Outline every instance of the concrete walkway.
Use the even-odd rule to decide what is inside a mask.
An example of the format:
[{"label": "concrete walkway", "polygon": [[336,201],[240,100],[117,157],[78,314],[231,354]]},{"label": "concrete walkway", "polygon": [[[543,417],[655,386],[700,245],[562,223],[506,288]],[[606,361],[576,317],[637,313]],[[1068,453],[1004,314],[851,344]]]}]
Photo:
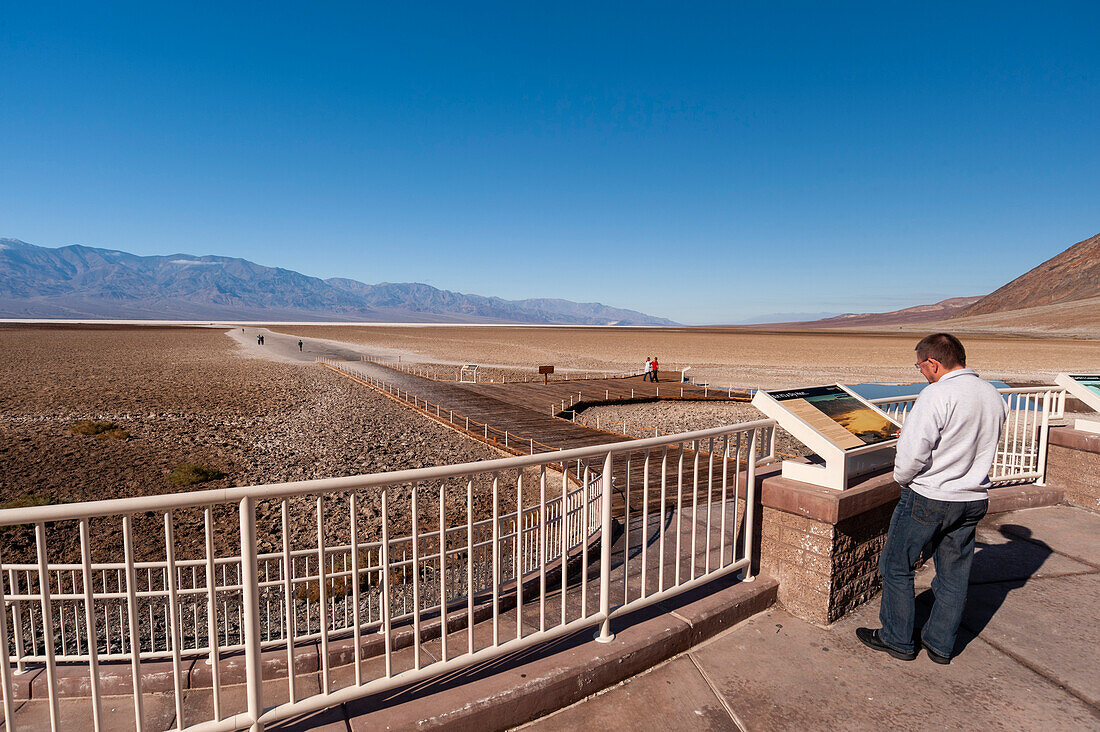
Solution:
[{"label": "concrete walkway", "polygon": [[[1072,507],[1058,506],[993,515],[980,525],[969,598],[955,658],[949,666],[934,665],[923,653],[913,662],[903,662],[865,648],[853,636],[857,626],[879,627],[877,600],[829,628],[821,629],[773,608],[647,672],[524,727],[543,732],[552,730],[879,729],[1100,729],[1100,651],[1094,635],[1100,616],[1100,515]],[[926,615],[933,569],[930,563],[917,574],[918,600]]]}]

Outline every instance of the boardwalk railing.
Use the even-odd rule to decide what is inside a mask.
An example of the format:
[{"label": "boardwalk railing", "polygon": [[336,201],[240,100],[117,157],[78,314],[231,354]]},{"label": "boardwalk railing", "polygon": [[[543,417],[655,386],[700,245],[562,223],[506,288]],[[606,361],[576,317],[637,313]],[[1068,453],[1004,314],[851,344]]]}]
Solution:
[{"label": "boardwalk railing", "polygon": [[[14,677],[21,671],[41,670],[53,730],[62,727],[62,689],[84,686],[90,708],[79,717],[104,729],[102,670],[128,668],[136,729],[143,729],[143,665],[171,678],[178,730],[263,729],[263,725],[450,672],[596,625],[599,641],[611,640],[610,619],[735,571],[750,572],[755,472],[775,423],[765,420],[690,433],[480,462],[363,476],[101,501],[0,510],[0,639],[4,639],[0,670],[7,728],[19,726]],[[321,675],[321,693],[310,693],[288,671],[312,651]],[[623,541],[613,554],[613,491],[622,497]],[[203,704],[184,704],[186,688],[210,687]],[[225,687],[244,682],[245,700],[235,706]],[[384,662],[368,663],[364,657],[372,646]],[[19,550],[29,558],[11,563],[5,555]],[[474,631],[489,623],[491,638]],[[431,656],[423,649],[434,638]]]},{"label": "boardwalk railing", "polygon": [[362,383],[450,425],[486,442],[494,443],[516,453],[526,452],[532,454],[539,452],[557,451],[562,449],[534,439],[530,436],[523,436],[474,419],[434,402],[421,398],[416,394],[360,371],[353,366],[353,362],[331,360],[322,358],[317,361],[329,368]]},{"label": "boardwalk railing", "polygon": [[[1042,485],[1045,480],[1045,468],[1050,420],[1063,418],[1066,392],[1061,386],[1034,387],[998,389],[1008,404],[1009,412],[990,474],[991,481],[996,484],[1032,481]],[[903,423],[916,400],[916,395],[898,398],[882,398],[869,400],[897,421]]]},{"label": "boardwalk railing", "polygon": [[[462,367],[431,363],[425,364],[411,364],[362,356],[359,361],[374,364],[433,381],[462,382]],[[473,372],[473,380],[465,383],[542,383],[545,377],[537,373],[517,373],[518,369],[482,367]],[[557,382],[599,379],[623,379],[638,376],[641,372],[607,371],[568,371],[546,376],[545,380]]]},{"label": "boardwalk railing", "polygon": [[[571,420],[575,423],[591,428],[638,439],[676,434],[653,426],[638,425],[623,419],[604,418],[586,415],[582,412],[570,411]],[[775,448],[777,435],[775,428],[769,428],[762,431],[761,460],[768,463],[775,459],[776,452]]]}]

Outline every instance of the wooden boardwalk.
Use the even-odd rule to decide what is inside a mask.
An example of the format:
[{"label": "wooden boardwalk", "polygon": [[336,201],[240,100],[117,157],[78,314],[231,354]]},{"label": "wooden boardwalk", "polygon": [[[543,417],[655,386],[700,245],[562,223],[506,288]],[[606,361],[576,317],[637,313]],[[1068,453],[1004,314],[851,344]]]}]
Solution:
[{"label": "wooden boardwalk", "polygon": [[[723,390],[718,397],[714,391],[688,384],[647,382],[638,377],[549,382],[549,383],[468,384],[431,380],[373,363],[352,361],[338,364],[341,368],[380,380],[429,405],[423,409],[435,416],[453,414],[461,418],[460,427],[467,417],[478,425],[487,424],[497,432],[509,434],[509,451],[518,454],[530,453],[530,441],[545,447],[533,451],[568,449],[633,438],[607,430],[598,430],[570,421],[573,410],[601,404],[626,404],[661,400],[732,401]],[[746,401],[745,396],[735,393],[734,401]],[[513,437],[518,445],[511,445]]]},{"label": "wooden boardwalk", "polygon": [[[570,449],[635,439],[625,435],[576,423],[560,415],[571,415],[573,407],[665,400],[731,401],[724,391],[719,398],[711,391],[688,384],[643,382],[641,377],[566,381],[543,383],[465,384],[432,380],[369,362],[347,361],[334,364],[346,372],[376,379],[401,392],[401,401],[476,438],[516,455]],[[731,460],[723,467],[722,444],[700,447],[718,451],[718,456],[697,455],[689,445],[669,446],[667,453],[670,502],[679,488],[695,489],[695,460],[700,459],[699,485],[720,493],[723,472],[731,484],[740,466]],[[641,494],[644,452],[639,449],[613,461],[616,515],[622,515],[627,491]],[[660,496],[662,450],[652,455],[648,484],[652,494]],[[594,462],[583,467],[603,469]],[[745,401],[739,394],[735,401]]]}]

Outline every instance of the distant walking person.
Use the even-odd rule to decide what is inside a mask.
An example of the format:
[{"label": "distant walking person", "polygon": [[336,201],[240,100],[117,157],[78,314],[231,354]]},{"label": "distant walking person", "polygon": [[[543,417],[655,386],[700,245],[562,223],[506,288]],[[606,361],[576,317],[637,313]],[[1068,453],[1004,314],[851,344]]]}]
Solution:
[{"label": "distant walking person", "polygon": [[300,340],[298,342],[299,351],[302,352],[303,348],[303,342],[304,341]]},{"label": "distant walking person", "polygon": [[257,344],[259,345],[263,345],[263,339],[261,335],[257,335]]},{"label": "distant walking person", "polygon": [[879,564],[883,585],[880,613],[881,629],[858,628],[855,635],[867,646],[902,660],[913,660],[919,653],[915,631],[914,569],[925,546],[934,552],[936,576],[931,584],[935,602],[918,638],[932,662],[950,664],[965,604],[974,548],[976,526],[988,509],[989,474],[1008,409],[998,391],[966,366],[965,350],[957,337],[941,332],[923,339],[916,345],[917,368],[928,382],[905,421],[897,444],[893,478],[901,487],[901,498],[895,508]]},{"label": "distant walking person", "polygon": [[643,377],[643,381],[648,380],[651,374],[652,370],[652,361],[648,356],[644,368]]},{"label": "distant walking person", "polygon": [[658,361],[656,357],[653,357],[651,364],[651,371],[650,376],[652,382],[659,382],[658,373]]}]

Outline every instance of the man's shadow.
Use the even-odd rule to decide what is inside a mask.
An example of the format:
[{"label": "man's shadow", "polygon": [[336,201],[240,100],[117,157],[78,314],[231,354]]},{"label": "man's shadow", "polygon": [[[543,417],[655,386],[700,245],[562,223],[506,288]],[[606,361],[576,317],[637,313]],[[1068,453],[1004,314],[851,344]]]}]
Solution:
[{"label": "man's shadow", "polygon": [[[1008,541],[1002,544],[977,543],[970,576],[966,605],[956,641],[955,654],[960,653],[972,640],[980,635],[1003,604],[1011,591],[1023,587],[1054,551],[1046,544],[1032,537],[1032,531],[1023,525],[1005,524],[998,530]],[[930,587],[916,597],[916,626],[922,628],[930,613],[934,596]]]}]

